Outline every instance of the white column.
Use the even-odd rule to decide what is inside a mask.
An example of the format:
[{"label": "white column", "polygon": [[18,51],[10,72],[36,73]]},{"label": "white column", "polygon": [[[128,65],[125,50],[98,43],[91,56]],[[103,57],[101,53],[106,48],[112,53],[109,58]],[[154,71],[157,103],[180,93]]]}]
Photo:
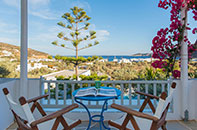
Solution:
[{"label": "white column", "polygon": [[[182,93],[182,111],[181,115],[182,113],[182,118],[187,120],[188,116],[187,114],[188,108],[188,49],[187,44],[183,41],[185,40],[182,40],[181,45],[181,77]],[[188,7],[183,7],[181,13],[182,25],[184,24],[184,20],[182,19],[186,19],[186,23],[187,21],[187,13],[186,8]],[[187,31],[185,28],[184,32],[184,36],[188,36]],[[186,3],[185,5],[187,5]],[[187,27],[187,24],[186,25]]]},{"label": "white column", "polygon": [[27,93],[28,87],[27,89],[28,85],[27,68],[27,64],[28,48],[28,1],[26,0],[21,0],[21,40],[20,61],[20,89],[19,87],[20,92],[20,96],[25,96],[26,98],[28,94]]}]

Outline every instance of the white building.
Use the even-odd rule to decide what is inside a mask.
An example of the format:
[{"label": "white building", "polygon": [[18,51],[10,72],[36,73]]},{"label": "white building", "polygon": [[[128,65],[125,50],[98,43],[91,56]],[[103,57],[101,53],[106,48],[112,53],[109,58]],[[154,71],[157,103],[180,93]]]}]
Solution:
[{"label": "white building", "polygon": [[50,61],[55,61],[55,59],[48,59],[42,58],[38,59],[32,58],[34,59],[29,59],[28,62],[34,62],[47,61],[47,62]]},{"label": "white building", "polygon": [[[61,76],[68,77],[72,77],[75,73],[75,71],[73,70],[64,70],[56,72],[55,72],[45,75],[41,76],[43,77],[47,80],[56,80],[56,77]],[[85,75],[87,76],[91,75],[91,71],[89,70],[83,70],[79,69],[78,71],[78,75]]]},{"label": "white building", "polygon": [[[56,72],[55,72],[45,75],[41,76],[47,80],[56,80],[57,78],[56,77],[60,76],[64,76],[65,78],[72,77],[75,73],[75,71],[73,70],[64,70]],[[78,75],[84,75],[88,76],[91,75],[91,71],[89,70],[83,70],[79,69],[78,71]],[[55,83],[51,83],[52,88],[55,88],[56,84]],[[46,89],[48,87],[47,84],[44,84],[44,88]],[[81,80],[80,77],[79,80]]]},{"label": "white building", "polygon": [[[48,65],[44,65],[41,63],[34,63],[33,65],[29,63],[27,65],[28,72],[34,70],[35,69],[39,69],[43,67],[46,68],[48,68]],[[16,71],[20,71],[20,65],[17,65]]]},{"label": "white building", "polygon": [[11,56],[13,54],[11,52],[4,50],[1,52],[4,53],[4,56]]},{"label": "white building", "polygon": [[117,63],[131,63],[131,61],[129,59],[123,58]]},{"label": "white building", "polygon": [[100,62],[108,62],[108,59],[102,59],[100,60],[98,61]]}]

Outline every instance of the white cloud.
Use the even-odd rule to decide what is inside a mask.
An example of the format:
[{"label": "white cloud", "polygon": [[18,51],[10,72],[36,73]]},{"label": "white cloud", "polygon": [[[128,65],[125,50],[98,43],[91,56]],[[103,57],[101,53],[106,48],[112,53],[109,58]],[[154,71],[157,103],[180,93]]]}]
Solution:
[{"label": "white cloud", "polygon": [[19,8],[20,2],[20,0],[3,0],[4,3],[10,6],[16,7]]},{"label": "white cloud", "polygon": [[10,44],[19,45],[19,39],[12,38],[4,37],[0,37],[0,42],[2,42]]},{"label": "white cloud", "polygon": [[[28,2],[30,6],[30,8],[37,8],[41,6],[45,6],[49,4],[50,2],[50,0],[28,0]],[[10,6],[11,6],[19,8],[20,6],[20,0],[3,0],[4,3]]]},{"label": "white cloud", "polygon": [[[51,0],[30,0],[28,1],[29,7],[28,11],[29,10],[28,12],[30,12],[28,13],[34,16],[39,17],[43,19],[50,20],[57,19],[57,15],[56,17],[55,13],[52,12],[49,7],[50,1]],[[19,9],[20,5],[20,0],[3,0],[5,4],[8,4],[6,5],[11,6]]]},{"label": "white cloud", "polygon": [[98,30],[96,31],[97,33],[96,34],[98,42],[99,41],[104,41],[108,39],[108,36],[110,36],[110,33],[106,30]]},{"label": "white cloud", "polygon": [[[96,31],[96,38],[97,36],[96,40],[101,41],[99,42],[107,40],[110,35],[110,32],[106,30],[103,30],[97,29],[95,24],[91,24],[89,28],[89,30],[93,30]],[[82,32],[82,35],[83,37],[89,34],[89,31],[86,31]]]},{"label": "white cloud", "polygon": [[37,11],[29,11],[30,14],[34,16],[40,17],[40,18],[48,20],[52,20],[57,19],[57,16],[49,11],[50,10],[41,10]]},{"label": "white cloud", "polygon": [[19,32],[16,26],[15,25],[11,25],[5,22],[0,20],[0,27],[1,33],[5,34],[9,34],[7,35],[12,34],[17,34]]},{"label": "white cloud", "polygon": [[35,8],[35,7],[48,5],[50,2],[50,0],[29,0],[29,4],[33,7]]},{"label": "white cloud", "polygon": [[71,5],[72,7],[76,6],[84,9],[87,11],[91,12],[91,7],[89,3],[88,2],[76,0],[77,1],[73,1]]}]

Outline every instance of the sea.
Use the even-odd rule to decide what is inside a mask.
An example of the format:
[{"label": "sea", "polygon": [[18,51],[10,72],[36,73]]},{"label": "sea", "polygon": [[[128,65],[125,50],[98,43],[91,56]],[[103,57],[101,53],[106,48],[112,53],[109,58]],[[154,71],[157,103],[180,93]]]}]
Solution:
[{"label": "sea", "polygon": [[[115,55],[117,56],[111,55],[96,55],[103,58],[104,59],[106,59],[110,62],[114,60],[115,59],[117,59],[119,61],[122,59],[129,59],[127,60],[134,59],[143,59],[152,58],[149,56],[135,56],[121,55]],[[86,55],[86,56],[81,55],[81,56],[86,58],[91,57],[93,56],[88,55],[90,56]],[[74,57],[72,56],[67,56],[70,57]]]}]

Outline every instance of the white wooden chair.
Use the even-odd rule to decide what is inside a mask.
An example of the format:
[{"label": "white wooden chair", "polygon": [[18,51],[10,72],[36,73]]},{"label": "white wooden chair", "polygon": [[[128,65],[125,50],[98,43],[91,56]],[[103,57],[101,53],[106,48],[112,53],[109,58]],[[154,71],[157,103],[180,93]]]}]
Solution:
[{"label": "white wooden chair", "polygon": [[[110,120],[109,122],[108,122],[110,126],[115,127],[121,130],[128,130],[132,129],[139,130],[156,130],[160,128],[161,128],[164,130],[166,130],[166,123],[165,119],[167,114],[170,103],[172,100],[173,94],[176,87],[176,83],[174,81],[171,86],[168,98],[166,92],[163,92],[160,97],[154,96],[152,95],[139,92],[137,92],[146,96],[146,98],[140,109],[137,111],[131,109],[117,104],[112,104],[111,107],[119,110],[126,113],[124,117],[115,121]],[[153,115],[150,115],[142,112],[147,104],[149,104],[150,107],[153,112]],[[150,100],[150,98],[154,98],[159,99],[159,101],[156,109],[155,109]]]},{"label": "white wooden chair", "polygon": [[[13,114],[18,125],[18,130],[57,130],[59,127],[60,122],[65,130],[70,130],[72,129],[81,123],[81,120],[79,120],[71,124],[72,123],[67,123],[63,115],[64,114],[78,107],[78,105],[77,104],[73,104],[60,110],[48,115],[46,115],[46,114],[40,105],[37,101],[38,100],[42,98],[47,96],[48,95],[41,96],[28,100],[27,100],[23,97],[22,96],[19,100],[20,104],[15,103],[9,92],[6,87],[5,89],[4,87],[3,91],[10,106],[10,108]],[[40,112],[40,113],[44,116],[39,119],[35,119],[32,112],[36,109],[34,108],[37,107]],[[33,104],[30,110],[29,103],[34,102],[35,104],[34,106]]]}]

